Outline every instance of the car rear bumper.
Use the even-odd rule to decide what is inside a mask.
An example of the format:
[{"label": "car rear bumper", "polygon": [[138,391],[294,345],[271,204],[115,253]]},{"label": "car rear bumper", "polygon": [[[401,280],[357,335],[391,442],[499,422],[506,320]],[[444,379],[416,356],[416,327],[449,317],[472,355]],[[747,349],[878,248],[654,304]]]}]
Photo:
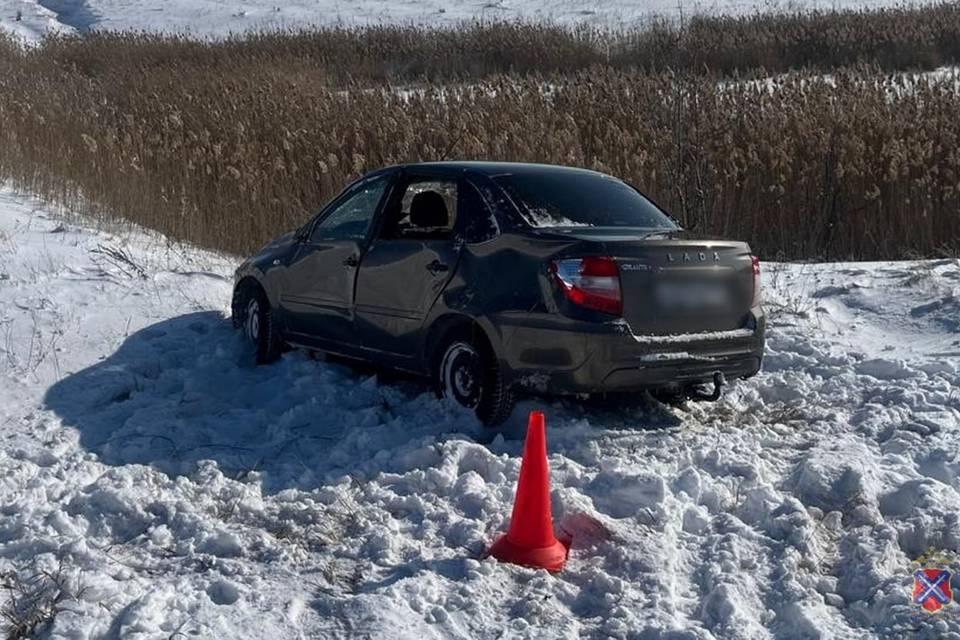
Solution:
[{"label": "car rear bumper", "polygon": [[745,327],[731,331],[663,336],[635,336],[626,323],[591,323],[574,321],[554,315],[543,314],[539,317],[507,318],[501,325],[503,347],[501,357],[511,381],[519,387],[542,393],[561,394],[621,392],[664,387],[693,385],[710,381],[716,372],[722,372],[728,380],[756,375],[761,366],[765,341],[765,319],[762,308],[753,309]]}]

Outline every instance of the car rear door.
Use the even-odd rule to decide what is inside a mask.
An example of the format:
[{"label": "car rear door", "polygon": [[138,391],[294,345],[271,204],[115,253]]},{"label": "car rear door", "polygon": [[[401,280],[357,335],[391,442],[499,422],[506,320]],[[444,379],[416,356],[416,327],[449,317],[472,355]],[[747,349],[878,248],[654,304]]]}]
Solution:
[{"label": "car rear door", "polygon": [[458,177],[426,173],[408,174],[399,179],[398,187],[386,205],[375,238],[363,258],[358,277],[356,293],[356,324],[365,349],[376,351],[388,359],[402,363],[415,355],[420,331],[429,311],[455,272],[459,259],[461,243],[454,239],[459,225],[461,181]]},{"label": "car rear door", "polygon": [[287,332],[293,341],[310,346],[335,350],[354,351],[359,345],[353,314],[355,281],[362,253],[366,246],[373,222],[387,191],[391,179],[389,175],[379,175],[356,184],[341,196],[319,217],[308,234],[297,248],[295,256],[287,268],[285,282],[281,296]]}]

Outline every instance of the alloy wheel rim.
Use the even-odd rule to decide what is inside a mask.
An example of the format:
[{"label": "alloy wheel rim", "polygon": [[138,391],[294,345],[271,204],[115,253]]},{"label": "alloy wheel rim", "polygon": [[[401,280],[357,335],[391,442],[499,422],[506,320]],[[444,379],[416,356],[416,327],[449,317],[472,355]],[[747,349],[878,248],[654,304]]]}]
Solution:
[{"label": "alloy wheel rim", "polygon": [[442,379],[442,389],[444,397],[451,397],[464,407],[472,409],[476,407],[479,402],[482,391],[480,372],[480,359],[473,347],[465,343],[459,342],[451,345],[448,349],[444,357],[441,370]]},{"label": "alloy wheel rim", "polygon": [[254,299],[248,303],[246,315],[246,330],[247,336],[254,344],[258,341],[260,333],[260,310],[258,301]]}]

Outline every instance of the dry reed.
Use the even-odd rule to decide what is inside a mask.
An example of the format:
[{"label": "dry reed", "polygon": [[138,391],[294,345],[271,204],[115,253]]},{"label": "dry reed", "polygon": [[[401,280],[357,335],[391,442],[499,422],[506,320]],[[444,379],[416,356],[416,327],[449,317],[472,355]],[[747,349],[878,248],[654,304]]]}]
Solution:
[{"label": "dry reed", "polygon": [[[856,259],[956,254],[960,243],[960,99],[955,82],[886,74],[874,65],[840,68],[828,78],[808,70],[789,73],[768,81],[725,77],[708,68],[651,71],[592,58],[591,36],[526,25],[475,25],[458,32],[381,28],[364,31],[329,30],[326,35],[352,52],[377,40],[381,46],[351,64],[330,52],[338,49],[316,34],[262,35],[219,43],[146,35],[103,35],[84,40],[54,39],[30,51],[0,42],[0,175],[49,199],[96,216],[121,217],[204,246],[241,253],[298,224],[354,176],[383,165],[437,158],[456,141],[451,157],[551,162],[597,168],[635,183],[692,227],[746,239],[766,257]],[[484,27],[496,33],[556,38],[557,57],[538,60],[523,46],[503,52],[503,61],[480,55],[474,67],[464,68],[470,52],[483,47]],[[445,62],[436,54],[457,37],[474,44],[452,51]],[[433,57],[406,53],[405,45],[433,52]],[[412,67],[393,68],[404,58]],[[951,12],[945,4],[930,11]],[[560,64],[578,57],[583,64]]]}]

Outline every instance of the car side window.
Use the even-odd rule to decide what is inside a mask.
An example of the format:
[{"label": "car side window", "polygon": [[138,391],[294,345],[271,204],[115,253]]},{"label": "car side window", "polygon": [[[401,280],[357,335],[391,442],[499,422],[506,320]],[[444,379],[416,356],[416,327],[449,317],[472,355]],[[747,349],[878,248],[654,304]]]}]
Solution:
[{"label": "car side window", "polygon": [[487,241],[496,237],[500,231],[499,225],[494,214],[481,194],[473,184],[465,180],[460,191],[460,198],[459,209],[461,217],[461,227],[464,239],[468,243],[478,243]]},{"label": "car side window", "polygon": [[358,185],[355,190],[323,217],[315,226],[309,240],[314,243],[342,240],[363,240],[366,236],[389,181],[389,176],[380,176]]},{"label": "car side window", "polygon": [[412,237],[436,239],[449,237],[456,223],[459,205],[457,180],[448,179],[423,178],[413,178],[407,184],[398,203],[395,199],[393,210],[388,212],[381,235],[385,239],[392,239]]}]

